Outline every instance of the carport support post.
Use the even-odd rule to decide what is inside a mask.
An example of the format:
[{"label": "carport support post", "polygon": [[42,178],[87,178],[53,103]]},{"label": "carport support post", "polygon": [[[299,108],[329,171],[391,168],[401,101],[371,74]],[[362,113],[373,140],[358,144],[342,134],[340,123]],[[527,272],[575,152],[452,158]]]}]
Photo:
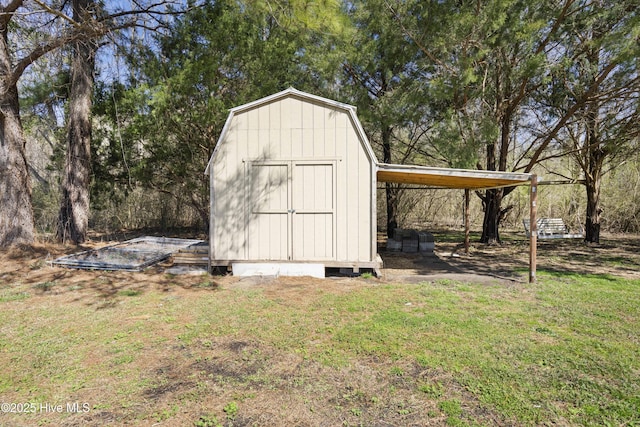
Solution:
[{"label": "carport support post", "polygon": [[469,223],[470,221],[469,217],[470,217],[469,211],[470,199],[470,190],[465,188],[464,197],[464,219],[465,235],[464,242],[465,254],[469,254],[469,241],[470,227]]},{"label": "carport support post", "polygon": [[536,283],[536,269],[537,247],[537,223],[536,225],[537,217],[537,175],[533,174],[531,177],[530,192],[530,255],[529,259],[530,263],[529,268],[529,283]]}]

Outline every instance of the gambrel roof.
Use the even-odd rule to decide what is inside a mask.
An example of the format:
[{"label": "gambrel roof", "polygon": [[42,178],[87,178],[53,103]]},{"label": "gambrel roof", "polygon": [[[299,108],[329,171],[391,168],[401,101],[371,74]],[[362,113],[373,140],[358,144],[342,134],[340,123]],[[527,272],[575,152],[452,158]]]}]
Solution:
[{"label": "gambrel roof", "polygon": [[356,107],[348,104],[300,91],[292,87],[266,97],[235,107],[229,110],[229,114],[219,138],[216,147],[213,152],[204,174],[208,174],[219,149],[220,142],[224,140],[228,132],[234,117],[241,113],[279,100],[288,97],[293,97],[315,103],[346,112],[350,118],[352,123],[366,153],[373,163],[377,165],[377,160],[356,113]]}]

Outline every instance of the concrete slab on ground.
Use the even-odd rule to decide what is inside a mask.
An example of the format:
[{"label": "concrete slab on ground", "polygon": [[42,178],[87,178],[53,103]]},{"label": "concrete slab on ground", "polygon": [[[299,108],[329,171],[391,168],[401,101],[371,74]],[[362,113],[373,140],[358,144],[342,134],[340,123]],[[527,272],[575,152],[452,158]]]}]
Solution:
[{"label": "concrete slab on ground", "polygon": [[198,266],[178,265],[167,269],[165,272],[169,274],[180,275],[201,275],[207,273],[207,266]]},{"label": "concrete slab on ground", "polygon": [[325,268],[323,264],[307,263],[232,263],[232,269],[233,275],[245,277],[250,276],[309,276],[319,278],[325,278]]}]

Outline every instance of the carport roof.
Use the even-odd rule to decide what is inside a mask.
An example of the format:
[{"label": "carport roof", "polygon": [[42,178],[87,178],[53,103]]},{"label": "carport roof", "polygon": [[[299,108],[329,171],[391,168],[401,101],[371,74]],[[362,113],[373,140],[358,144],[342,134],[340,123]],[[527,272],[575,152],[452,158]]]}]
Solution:
[{"label": "carport roof", "polygon": [[531,180],[533,174],[461,169],[439,168],[422,166],[379,163],[377,170],[377,181],[382,182],[390,182],[421,185],[445,188],[478,190],[514,186],[526,184]]}]

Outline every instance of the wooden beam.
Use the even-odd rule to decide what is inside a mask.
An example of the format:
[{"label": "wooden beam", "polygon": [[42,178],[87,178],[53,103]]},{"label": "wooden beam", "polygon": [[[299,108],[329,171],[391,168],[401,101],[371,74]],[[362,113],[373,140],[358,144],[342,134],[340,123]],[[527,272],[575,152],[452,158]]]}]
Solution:
[{"label": "wooden beam", "polygon": [[533,174],[531,178],[530,189],[530,245],[529,268],[529,283],[536,283],[537,253],[537,180],[537,175]]},{"label": "wooden beam", "polygon": [[464,240],[465,254],[469,253],[470,216],[469,210],[470,204],[470,190],[465,188],[464,195],[464,218],[465,236]]}]

